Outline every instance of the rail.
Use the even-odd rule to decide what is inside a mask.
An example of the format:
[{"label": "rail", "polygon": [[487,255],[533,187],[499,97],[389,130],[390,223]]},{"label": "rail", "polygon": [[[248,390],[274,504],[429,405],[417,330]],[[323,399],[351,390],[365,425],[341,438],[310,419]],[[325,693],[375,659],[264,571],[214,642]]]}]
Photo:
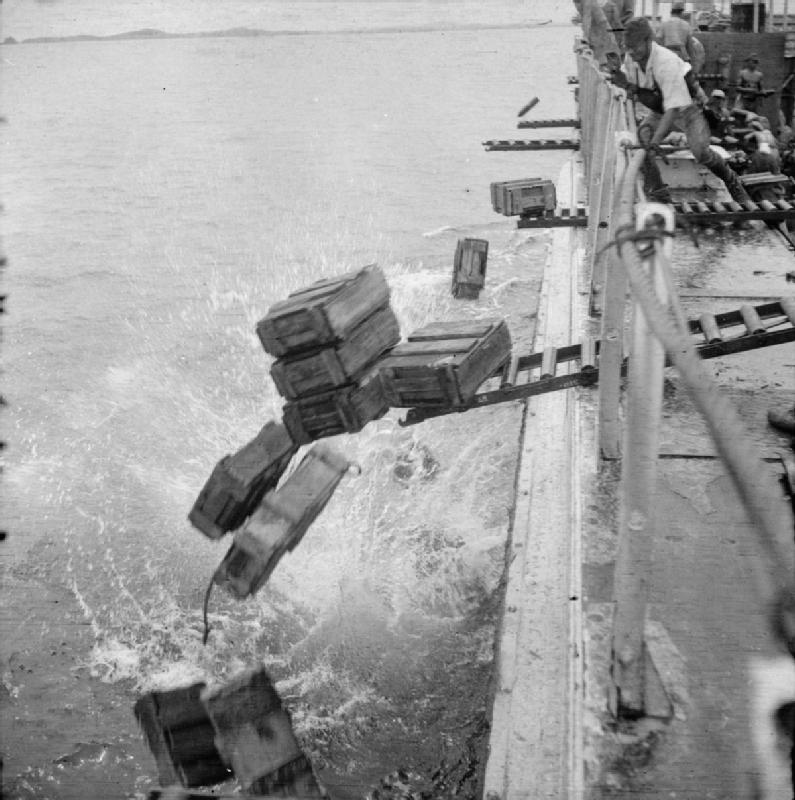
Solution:
[{"label": "rail", "polygon": [[[758,545],[754,579],[760,601],[770,612],[771,629],[776,640],[795,654],[795,583],[786,558],[778,544],[791,536],[791,521],[770,507],[761,488],[758,464],[762,457],[731,403],[708,376],[687,332],[671,272],[671,238],[676,224],[672,207],[645,202],[639,175],[645,153],[627,146],[636,141],[635,110],[623,91],[612,86],[601,71],[594,51],[583,45],[577,48],[581,149],[589,209],[586,237],[586,271],[591,277],[591,313],[601,318],[598,420],[599,451],[603,460],[621,459],[618,536],[614,589],[615,604],[612,655],[612,676],[619,714],[634,717],[644,714],[644,696],[646,591],[654,530],[654,498],[662,404],[663,370],[667,353],[707,425],[718,452],[755,529]],[[633,315],[628,344],[630,369],[625,392],[626,413],[623,422],[619,411],[628,294]]]}]

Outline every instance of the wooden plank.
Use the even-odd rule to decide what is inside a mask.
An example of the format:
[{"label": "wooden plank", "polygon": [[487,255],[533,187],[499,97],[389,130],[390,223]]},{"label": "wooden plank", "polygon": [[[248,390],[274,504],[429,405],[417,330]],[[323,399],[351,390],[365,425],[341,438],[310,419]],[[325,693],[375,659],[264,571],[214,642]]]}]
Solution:
[{"label": "wooden plank", "polygon": [[459,338],[476,340],[488,334],[494,325],[501,321],[496,318],[487,318],[482,320],[457,320],[437,322],[432,322],[414,331],[407,337],[407,341],[412,342],[459,339]]},{"label": "wooden plank", "polygon": [[477,345],[479,337],[470,336],[469,338],[457,337],[435,339],[427,338],[403,342],[390,350],[381,363],[395,359],[401,359],[401,363],[411,364],[413,359],[423,359],[435,355],[447,356],[453,354],[464,354],[470,351]]}]

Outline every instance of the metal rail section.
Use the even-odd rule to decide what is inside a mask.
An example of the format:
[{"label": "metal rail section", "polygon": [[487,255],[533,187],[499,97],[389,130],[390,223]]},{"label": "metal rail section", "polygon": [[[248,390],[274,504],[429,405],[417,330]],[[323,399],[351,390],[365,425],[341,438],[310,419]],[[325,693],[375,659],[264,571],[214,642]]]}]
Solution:
[{"label": "metal rail section", "polygon": [[[542,352],[521,355],[515,354],[486,381],[470,401],[457,406],[431,404],[409,407],[405,419],[399,423],[405,427],[435,417],[463,412],[499,403],[525,399],[529,397],[578,386],[595,385],[599,378],[600,355],[604,346],[600,340],[587,339],[583,342],[562,347],[548,347]],[[738,310],[715,315],[703,314],[685,324],[700,358],[704,360],[774,345],[795,341],[795,298],[785,297],[780,300],[755,306],[744,305]],[[579,362],[579,371],[558,375],[558,367],[569,362]],[[619,374],[624,377],[631,373],[629,356],[624,356]],[[740,327],[743,332],[726,335],[726,331]],[[666,355],[664,366],[673,366],[672,360]]]},{"label": "metal rail section", "polygon": [[[727,345],[713,327],[719,316],[703,315],[699,321],[684,324],[670,271],[670,245],[659,232],[661,221],[670,234],[675,228],[677,210],[694,219],[715,220],[717,216],[755,213],[757,209],[728,206],[708,208],[646,204],[638,177],[645,153],[636,149],[635,111],[623,92],[608,83],[598,67],[600,50],[610,44],[585,30],[592,49],[581,46],[577,52],[581,154],[587,183],[589,210],[586,232],[586,265],[592,278],[591,311],[601,315],[598,433],[602,459],[621,459],[618,547],[614,587],[615,609],[612,652],[612,675],[619,713],[632,717],[644,715],[644,622],[646,614],[646,587],[654,526],[653,500],[661,418],[662,376],[667,351],[707,424],[718,451],[755,528],[760,556],[765,558],[775,579],[772,587],[758,581],[760,602],[766,606],[777,599],[782,608],[795,602],[793,580],[775,543],[781,540],[782,526],[792,524],[766,506],[759,484],[757,451],[732,405],[703,369],[702,356],[693,345],[691,333],[703,333],[707,347]],[[622,422],[618,412],[624,361],[623,343],[627,296],[630,287],[633,318],[626,392],[627,418]],[[759,208],[771,214],[792,215],[790,208]],[[593,0],[585,0],[583,18],[588,17]],[[752,317],[749,337],[763,334],[755,331]]]}]

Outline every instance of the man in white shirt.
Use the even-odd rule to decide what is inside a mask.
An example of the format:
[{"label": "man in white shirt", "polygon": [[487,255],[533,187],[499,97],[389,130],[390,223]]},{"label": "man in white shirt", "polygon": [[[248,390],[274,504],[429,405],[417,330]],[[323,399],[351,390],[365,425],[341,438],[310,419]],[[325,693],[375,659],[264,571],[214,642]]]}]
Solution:
[{"label": "man in white shirt", "polygon": [[[627,52],[622,72],[613,72],[612,81],[634,93],[641,89],[639,98],[650,110],[638,125],[638,139],[648,151],[644,165],[645,190],[649,199],[671,203],[670,192],[663,182],[655,158],[666,135],[675,129],[684,132],[696,161],[709,169],[724,182],[733,199],[741,204],[750,200],[736,173],[710,147],[710,130],[704,115],[693,99],[698,89],[689,65],[670,50],[656,43],[649,20],[636,16],[627,22],[624,33],[624,39]],[[643,99],[646,92],[653,92],[658,99],[651,104]]]}]

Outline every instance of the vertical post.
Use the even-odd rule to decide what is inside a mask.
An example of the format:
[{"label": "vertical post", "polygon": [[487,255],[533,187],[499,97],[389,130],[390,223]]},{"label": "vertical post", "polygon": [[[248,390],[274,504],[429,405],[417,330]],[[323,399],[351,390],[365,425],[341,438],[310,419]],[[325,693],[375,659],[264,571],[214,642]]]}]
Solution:
[{"label": "vertical post", "polygon": [[784,0],[783,23],[784,30],[787,31],[789,30],[789,14],[788,10],[789,0]]},{"label": "vertical post", "polygon": [[592,145],[591,163],[588,172],[588,219],[587,258],[592,280],[596,251],[596,239],[601,216],[601,189],[603,181],[611,177],[604,174],[605,157],[607,148],[612,146],[612,132],[608,130],[608,122],[610,107],[610,92],[603,78],[597,82],[594,88],[596,93],[596,100],[594,112],[595,134]]},{"label": "vertical post", "polygon": [[758,0],[753,0],[753,22],[752,29],[755,34],[759,31],[759,9]]},{"label": "vertical post", "polygon": [[[616,687],[619,713],[638,717],[644,710],[644,681],[645,661],[643,636],[646,612],[647,589],[654,532],[653,508],[658,456],[665,356],[664,348],[652,333],[637,301],[633,306],[632,341],[629,365],[627,411],[625,427],[619,522],[619,531],[614,590],[615,608],[613,638],[613,679]],[[664,221],[664,230],[674,231],[674,212],[668,205],[645,203],[637,205],[637,230],[659,229],[659,218]],[[661,302],[668,303],[666,280],[656,256],[656,247],[662,247],[669,258],[672,243],[668,240],[651,248],[641,258]]]},{"label": "vertical post", "polygon": [[[617,460],[621,453],[620,399],[621,391],[621,373],[624,350],[623,337],[627,288],[627,276],[615,247],[606,252],[604,287],[602,293],[602,311],[599,360],[598,403],[599,422],[598,427],[600,457],[607,460]],[[632,205],[634,201],[634,176],[640,167],[643,157],[641,153],[636,153],[631,164],[627,151],[622,151],[615,159],[615,198],[611,216],[609,239],[613,240],[619,225],[627,225],[631,221]],[[629,143],[636,141],[633,130],[634,114],[631,104],[624,97],[619,124],[630,132]]]},{"label": "vertical post", "polygon": [[591,267],[590,277],[591,283],[591,312],[602,312],[602,296],[605,280],[605,266],[607,259],[605,248],[609,240],[610,231],[609,227],[612,214],[614,195],[614,173],[617,144],[615,140],[616,124],[620,102],[616,91],[604,82],[600,89],[604,94],[607,107],[605,118],[605,134],[599,159],[595,164],[589,191],[589,247]]}]

